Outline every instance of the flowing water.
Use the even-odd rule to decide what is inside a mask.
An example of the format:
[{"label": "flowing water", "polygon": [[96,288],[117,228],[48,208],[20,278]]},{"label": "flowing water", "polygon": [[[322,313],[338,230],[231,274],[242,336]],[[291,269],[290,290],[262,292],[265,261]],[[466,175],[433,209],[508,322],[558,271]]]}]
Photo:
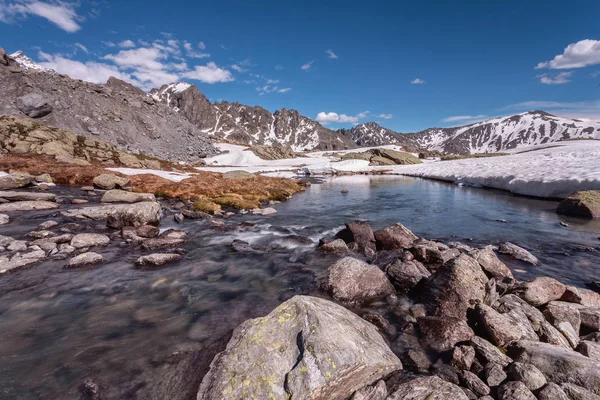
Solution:
[{"label": "flowing water", "polygon": [[[142,253],[138,246],[121,244],[119,238],[113,238],[114,245],[100,250],[106,260],[100,267],[81,270],[64,270],[65,260],[49,260],[0,277],[0,399],[73,399],[73,390],[87,377],[104,387],[106,398],[162,398],[166,380],[194,386],[199,377],[187,376],[178,369],[182,363],[173,359],[173,353],[199,352],[204,359],[192,365],[197,375],[205,370],[217,347],[216,343],[243,320],[263,315],[295,294],[319,294],[317,278],[337,257],[315,252],[316,243],[322,236],[332,236],[347,220],[366,219],[377,229],[400,221],[418,235],[431,239],[462,241],[473,246],[510,241],[530,249],[544,264],[539,267],[531,267],[504,258],[519,280],[546,274],[579,286],[593,280],[600,280],[600,222],[567,218],[555,215],[556,202],[513,196],[503,192],[484,190],[410,178],[378,176],[350,176],[324,180],[287,202],[276,205],[277,215],[266,217],[237,215],[225,221],[227,229],[213,229],[208,221],[187,221],[178,227],[188,232],[190,239],[183,247],[186,253],[183,261],[160,269],[135,269],[132,264]],[[11,224],[0,227],[0,234],[22,239],[41,222],[52,218],[65,223],[53,211],[17,215]],[[231,242],[236,239],[251,243],[248,251],[233,252]],[[400,347],[401,335],[394,333],[389,339],[393,349]],[[100,223],[92,223],[85,231],[108,232]],[[373,304],[370,309],[390,309],[388,304]],[[169,217],[160,228],[176,227]],[[560,221],[570,224],[568,228],[561,226]]]}]

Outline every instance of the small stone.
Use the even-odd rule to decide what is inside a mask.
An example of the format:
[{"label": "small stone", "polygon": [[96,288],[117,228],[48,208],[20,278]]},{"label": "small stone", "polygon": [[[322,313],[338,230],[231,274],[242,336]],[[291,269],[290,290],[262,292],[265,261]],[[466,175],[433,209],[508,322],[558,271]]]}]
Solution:
[{"label": "small stone", "polygon": [[258,215],[267,216],[272,215],[277,213],[277,210],[273,208],[269,207],[268,208],[264,208],[262,209],[258,208],[254,209],[251,211],[253,215]]},{"label": "small stone", "polygon": [[178,223],[183,223],[183,222],[185,218],[183,214],[182,213],[178,213],[174,215],[174,220]]},{"label": "small stone", "polygon": [[10,221],[10,217],[8,215],[4,214],[0,214],[0,225],[4,225],[9,223]]},{"label": "small stone", "polygon": [[136,234],[141,237],[146,238],[151,238],[156,237],[159,235],[160,231],[158,227],[151,225],[143,225],[137,228],[136,229]]},{"label": "small stone", "polygon": [[136,266],[141,267],[153,267],[162,266],[174,262],[178,261],[183,257],[179,254],[171,253],[157,253],[149,255],[140,257],[136,262]]},{"label": "small stone", "polygon": [[45,230],[41,231],[37,231],[31,232],[27,235],[30,237],[38,239],[46,238],[51,237],[56,235],[53,232]]},{"label": "small stone", "polygon": [[46,230],[51,229],[59,225],[59,223],[55,221],[51,220],[40,224],[38,227],[41,230]]},{"label": "small stone", "polygon": [[95,246],[99,246],[103,247],[108,245],[111,239],[107,236],[102,234],[88,233],[82,233],[74,236],[72,239],[70,245],[78,249],[81,248],[86,248]]},{"label": "small stone", "polygon": [[78,255],[74,257],[70,260],[66,266],[66,268],[78,268],[98,264],[103,261],[103,256],[97,253],[91,252],[87,252]]},{"label": "small stone", "polygon": [[72,204],[79,205],[88,203],[90,201],[83,199],[72,199],[71,202]]}]

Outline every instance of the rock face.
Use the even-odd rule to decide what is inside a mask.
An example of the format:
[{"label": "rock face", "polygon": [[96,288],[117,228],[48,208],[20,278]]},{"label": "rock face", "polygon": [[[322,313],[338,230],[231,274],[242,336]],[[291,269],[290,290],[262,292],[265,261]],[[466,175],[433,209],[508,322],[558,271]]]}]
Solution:
[{"label": "rock face", "polygon": [[[89,138],[97,138],[126,152],[142,154],[172,161],[186,160],[216,154],[216,151],[206,133],[186,120],[185,116],[176,112],[164,104],[156,102],[142,91],[125,82],[112,78],[104,85],[95,84],[70,78],[39,66],[21,54],[15,54],[16,61],[10,58],[7,66],[0,63],[0,80],[3,84],[0,88],[0,115],[16,116],[33,118],[55,127],[64,129]],[[20,73],[12,73],[11,69],[18,68],[20,63],[31,64],[22,68]]]},{"label": "rock face", "polygon": [[391,395],[387,397],[387,400],[445,400],[449,399],[456,400],[469,400],[460,387],[445,381],[436,376],[430,376],[428,377],[420,377],[400,385]]},{"label": "rock face", "polygon": [[594,190],[592,191],[585,191],[577,192],[560,202],[556,210],[556,213],[570,216],[586,218],[600,218],[600,190]]},{"label": "rock face", "polygon": [[235,329],[225,351],[216,356],[200,386],[197,398],[202,400],[259,398],[284,399],[341,400],[350,397],[355,391],[373,383],[394,371],[402,368],[400,361],[389,349],[375,327],[344,308],[322,299],[304,296],[295,296],[264,317],[246,321]]},{"label": "rock face", "polygon": [[384,297],[394,293],[394,289],[384,273],[377,266],[371,265],[352,257],[345,257],[332,265],[327,271],[322,284],[323,288],[331,293],[334,298],[339,301],[352,304],[363,303]]}]

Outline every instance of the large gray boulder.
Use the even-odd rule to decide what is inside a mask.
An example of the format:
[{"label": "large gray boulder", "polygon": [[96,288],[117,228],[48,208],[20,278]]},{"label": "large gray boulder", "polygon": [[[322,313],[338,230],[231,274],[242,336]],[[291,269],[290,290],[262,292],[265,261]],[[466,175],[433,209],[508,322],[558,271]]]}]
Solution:
[{"label": "large gray boulder", "polygon": [[268,316],[246,321],[236,328],[225,350],[214,358],[209,371],[202,380],[197,396],[197,400],[244,399],[285,399],[340,400],[348,398],[356,391],[385,377],[390,373],[402,368],[400,361],[387,346],[375,327],[341,306],[322,299],[305,296],[296,296],[277,307]]},{"label": "large gray boulder", "polygon": [[361,221],[353,221],[345,224],[346,228],[336,234],[336,237],[342,239],[347,243],[356,243],[358,250],[368,256],[374,255],[376,250],[375,236],[371,228],[367,222]]},{"label": "large gray boulder", "polygon": [[129,186],[130,182],[128,178],[121,177],[114,174],[102,174],[97,176],[93,180],[93,184],[98,187],[105,190],[111,190],[117,188],[123,188]]},{"label": "large gray boulder", "polygon": [[428,376],[414,379],[400,385],[386,400],[446,400],[450,399],[455,400],[469,400],[460,387],[445,381],[436,376]]},{"label": "large gray boulder", "polygon": [[463,254],[444,265],[428,278],[421,296],[422,302],[426,307],[429,315],[441,315],[461,318],[465,318],[467,309],[482,301],[485,296],[485,286],[488,281],[488,279],[477,262],[472,258]]},{"label": "large gray boulder", "polygon": [[399,291],[406,292],[413,288],[421,279],[430,277],[431,273],[417,260],[405,261],[399,259],[386,266],[386,272],[392,283]]},{"label": "large gray boulder", "polygon": [[18,172],[14,172],[0,177],[0,190],[10,190],[25,187],[31,184],[35,181],[35,177],[27,173]]},{"label": "large gray boulder", "polygon": [[477,261],[488,276],[501,280],[506,277],[513,278],[513,275],[509,268],[499,259],[491,247],[487,247],[483,249],[474,250],[468,254]]},{"label": "large gray boulder", "polygon": [[517,295],[530,304],[537,307],[544,305],[552,301],[559,300],[565,292],[566,286],[555,279],[548,277],[538,277],[531,281],[522,283],[514,288],[514,291]]},{"label": "large gray boulder", "polygon": [[490,307],[480,303],[476,306],[473,314],[484,332],[486,337],[494,344],[500,346],[504,346],[510,343],[521,339],[523,333],[520,327],[512,322],[508,316],[499,313]]},{"label": "large gray boulder", "polygon": [[344,257],[332,265],[327,271],[322,284],[323,288],[329,292],[337,300],[345,303],[354,304],[358,304],[385,297],[395,293],[394,289],[384,273],[377,266],[368,264],[363,261],[350,257]]},{"label": "large gray boulder", "polygon": [[29,93],[24,95],[17,98],[17,106],[21,112],[28,116],[32,118],[40,118],[45,116],[51,113],[53,109],[52,105],[48,101],[45,96],[39,93]]},{"label": "large gray boulder", "polygon": [[376,241],[376,246],[378,250],[387,250],[406,249],[411,247],[413,243],[418,237],[411,231],[400,223],[397,223],[389,227],[383,228],[373,233]]},{"label": "large gray boulder", "polygon": [[545,343],[528,341],[520,341],[510,348],[510,354],[514,356],[515,361],[532,364],[536,367],[551,381],[559,384],[564,383],[573,383],[583,387],[589,390],[594,391],[600,387],[600,363],[569,349]]}]

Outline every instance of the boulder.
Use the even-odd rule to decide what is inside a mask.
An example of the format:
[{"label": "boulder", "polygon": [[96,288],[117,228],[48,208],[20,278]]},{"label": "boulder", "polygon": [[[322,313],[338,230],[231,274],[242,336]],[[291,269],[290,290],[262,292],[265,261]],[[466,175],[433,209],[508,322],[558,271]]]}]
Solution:
[{"label": "boulder", "polygon": [[485,367],[482,373],[484,380],[489,387],[496,387],[498,386],[507,379],[507,375],[504,371],[501,365],[494,362],[489,362]]},{"label": "boulder", "polygon": [[127,178],[119,176],[112,174],[102,174],[97,176],[93,180],[93,184],[97,187],[106,190],[111,190],[117,188],[124,188],[130,186],[130,180]]},{"label": "boulder", "polygon": [[155,238],[149,239],[143,242],[142,247],[145,250],[155,250],[165,248],[174,247],[185,243],[185,239],[170,238],[164,237],[159,237]]},{"label": "boulder", "polygon": [[70,245],[77,249],[84,248],[99,246],[99,247],[103,247],[108,245],[111,239],[106,235],[94,233],[82,233],[74,236],[73,237],[70,243]]},{"label": "boulder", "polygon": [[468,398],[459,386],[453,384],[445,381],[436,376],[425,376],[416,378],[404,383],[400,384],[392,394],[387,397],[387,400],[445,400],[449,399],[456,400],[468,400]]},{"label": "boulder", "polygon": [[256,208],[251,210],[251,212],[253,215],[257,215],[266,216],[273,215],[277,213],[277,210],[271,207],[266,207],[268,208]]},{"label": "boulder", "polygon": [[0,176],[0,190],[9,190],[21,188],[32,184],[35,179],[35,177],[27,173],[15,172],[7,175]]},{"label": "boulder", "polygon": [[143,238],[151,238],[159,236],[160,232],[159,228],[155,226],[151,225],[143,225],[135,229],[135,234]]},{"label": "boulder", "polygon": [[45,116],[51,113],[53,109],[52,105],[48,101],[42,94],[38,93],[29,93],[22,96],[18,97],[16,102],[17,106],[21,112],[28,116],[32,118],[40,118]]},{"label": "boulder", "polygon": [[600,343],[590,341],[582,340],[577,347],[576,351],[583,355],[592,359],[600,362]]},{"label": "boulder", "polygon": [[542,372],[537,368],[533,365],[519,362],[515,362],[510,365],[507,371],[509,379],[515,381],[520,381],[524,383],[530,391],[535,391],[541,388],[548,383],[547,382],[546,378]]},{"label": "boulder", "polygon": [[384,273],[377,266],[368,264],[352,257],[345,257],[333,264],[327,271],[322,284],[323,288],[331,293],[332,297],[341,302],[352,304],[358,304],[367,302],[388,296],[395,293],[394,289]]},{"label": "boulder", "polygon": [[162,210],[160,206],[157,202],[144,202],[120,208],[114,208],[112,213],[106,217],[106,222],[107,226],[116,229],[122,229],[123,227],[130,226],[137,227],[145,225],[153,225],[157,226],[160,222],[162,214]]},{"label": "boulder", "polygon": [[365,255],[370,256],[374,254],[376,250],[375,239],[374,234],[370,226],[365,221],[353,221],[345,224],[346,228],[336,234],[336,237],[342,239],[347,243],[356,243],[360,252],[364,253]]},{"label": "boulder", "polygon": [[482,338],[478,336],[473,336],[471,340],[471,344],[475,349],[480,358],[484,360],[489,363],[491,362],[495,363],[504,367],[508,366],[512,361],[509,357],[502,352],[495,346],[489,342]]},{"label": "boulder", "polygon": [[116,189],[112,189],[105,192],[101,199],[101,203],[116,203],[120,202],[125,203],[152,202],[156,202],[155,194],[147,193],[137,193]]},{"label": "boulder", "polygon": [[565,383],[573,383],[593,391],[600,387],[600,363],[582,355],[572,350],[545,343],[528,341],[520,341],[511,347],[510,354],[514,356],[515,361],[532,364],[538,368],[546,377],[550,381],[560,384]]},{"label": "boulder", "polygon": [[531,323],[529,319],[522,309],[518,308],[515,308],[510,310],[504,314],[511,322],[513,324],[521,330],[521,338],[524,340],[532,340],[536,341],[539,340],[538,336]]},{"label": "boulder", "polygon": [[399,259],[386,266],[386,272],[395,288],[400,291],[407,292],[415,286],[422,278],[428,278],[431,274],[420,262],[415,260],[409,261],[403,261]]},{"label": "boulder", "polygon": [[580,191],[573,194],[559,203],[556,210],[558,214],[592,219],[593,218],[600,218],[600,190],[592,190],[588,191]]},{"label": "boulder", "polygon": [[542,306],[552,301],[559,300],[564,294],[566,289],[565,285],[555,279],[548,277],[538,277],[531,281],[517,285],[513,290],[517,295],[530,304],[537,307]]},{"label": "boulder", "polygon": [[573,400],[600,400],[600,396],[594,394],[598,392],[598,390],[595,390],[594,393],[579,386],[571,383],[565,383],[560,386],[566,394]]},{"label": "boulder", "polygon": [[451,350],[457,343],[471,340],[474,336],[474,332],[468,325],[465,320],[451,317],[435,316],[425,316],[417,319],[417,326],[420,337],[420,341],[423,346],[438,352],[443,352]]},{"label": "boulder", "polygon": [[521,247],[509,242],[505,242],[500,245],[498,251],[502,254],[504,254],[529,264],[536,266],[541,264],[539,260],[528,251]]},{"label": "boulder", "polygon": [[567,349],[571,349],[571,345],[560,331],[547,321],[544,321],[540,326],[538,333],[539,339],[544,342],[565,348]]},{"label": "boulder", "polygon": [[579,310],[580,306],[572,303],[559,301],[552,301],[546,305],[546,307],[543,313],[547,320],[556,327],[563,322],[569,322],[578,336],[581,323],[581,318]]},{"label": "boulder", "polygon": [[561,388],[560,386],[554,383],[550,382],[537,394],[538,400],[571,400]]},{"label": "boulder", "polygon": [[56,195],[51,193],[26,192],[16,191],[0,191],[0,198],[10,202],[23,201],[56,201]]},{"label": "boulder", "polygon": [[97,253],[91,252],[87,252],[78,255],[69,260],[65,268],[79,268],[97,264],[101,263],[103,260],[103,256]]},{"label": "boulder", "polygon": [[374,232],[374,236],[376,243],[377,250],[386,250],[407,249],[411,247],[413,243],[418,238],[411,231],[400,223],[397,223],[391,226],[381,229]]},{"label": "boulder", "polygon": [[39,226],[38,224],[38,228],[42,230],[46,230],[54,228],[58,226],[60,224],[56,221],[51,220],[43,222]]},{"label": "boulder", "polygon": [[330,399],[346,399],[358,390],[379,380],[402,367],[400,362],[387,346],[375,327],[344,308],[326,300],[305,296],[296,296],[277,307],[267,316],[244,322],[234,331],[226,349],[215,357],[198,390],[197,399],[287,399],[291,398],[321,400]]},{"label": "boulder", "polygon": [[412,155],[411,153],[393,150],[391,149],[379,148],[381,149],[374,149],[369,151],[374,155],[385,158],[393,161],[397,165],[421,164],[422,162],[419,158]]},{"label": "boulder", "polygon": [[568,302],[580,304],[587,307],[591,307],[600,308],[600,294],[588,289],[583,288],[579,288],[572,286],[567,286],[564,294],[561,300]]},{"label": "boulder", "polygon": [[505,346],[510,343],[521,339],[522,335],[522,331],[519,326],[513,324],[509,317],[499,313],[489,306],[479,303],[475,308],[473,314],[476,320],[490,342],[498,346]]},{"label": "boulder", "polygon": [[451,364],[461,370],[470,370],[472,364],[475,359],[475,351],[472,346],[464,345],[460,345],[455,347],[454,347],[452,355]]},{"label": "boulder", "polygon": [[509,268],[498,258],[492,248],[486,247],[487,248],[475,250],[469,253],[470,256],[474,258],[489,277],[501,280],[505,278],[509,278],[513,279],[513,275]]},{"label": "boulder", "polygon": [[45,210],[58,208],[59,206],[56,202],[46,201],[17,201],[13,202],[0,204],[0,212],[25,211]]},{"label": "boulder", "polygon": [[569,322],[562,322],[556,325],[556,329],[564,336],[568,343],[572,348],[576,348],[579,343],[579,337],[572,326]]},{"label": "boulder", "polygon": [[427,308],[428,315],[441,315],[465,318],[467,309],[475,305],[474,304],[483,300],[485,296],[485,285],[489,281],[477,262],[472,258],[463,254],[444,265],[428,278],[424,286],[421,296],[422,302]]},{"label": "boulder", "polygon": [[498,388],[497,395],[498,400],[537,400],[536,398],[523,382],[517,381],[510,381],[505,383]]},{"label": "boulder", "polygon": [[581,320],[581,325],[590,329],[597,332],[600,331],[600,309],[591,307],[583,307],[579,309]]},{"label": "boulder", "polygon": [[431,362],[427,354],[423,351],[419,349],[409,349],[402,355],[401,360],[404,368],[410,371],[417,373],[427,374],[431,366]]},{"label": "boulder", "polygon": [[350,400],[386,400],[388,393],[385,381],[381,380],[376,383],[376,384],[371,386],[367,386],[355,392]]},{"label": "boulder", "polygon": [[469,371],[461,371],[461,380],[463,385],[470,390],[477,396],[480,397],[488,395],[490,393],[490,389],[478,376],[473,373]]},{"label": "boulder", "polygon": [[547,322],[541,311],[531,305],[521,298],[514,294],[508,294],[501,297],[494,306],[496,310],[503,313],[507,313],[511,311],[520,312],[524,313],[528,319],[534,331],[538,332],[542,324]]},{"label": "boulder", "polygon": [[319,246],[319,250],[328,253],[344,253],[349,252],[349,249],[345,242],[341,239],[337,239],[321,244],[323,245]]},{"label": "boulder", "polygon": [[178,261],[183,257],[180,254],[170,253],[159,254],[159,253],[149,255],[138,258],[135,264],[139,267],[151,267],[162,266],[166,264]]}]

